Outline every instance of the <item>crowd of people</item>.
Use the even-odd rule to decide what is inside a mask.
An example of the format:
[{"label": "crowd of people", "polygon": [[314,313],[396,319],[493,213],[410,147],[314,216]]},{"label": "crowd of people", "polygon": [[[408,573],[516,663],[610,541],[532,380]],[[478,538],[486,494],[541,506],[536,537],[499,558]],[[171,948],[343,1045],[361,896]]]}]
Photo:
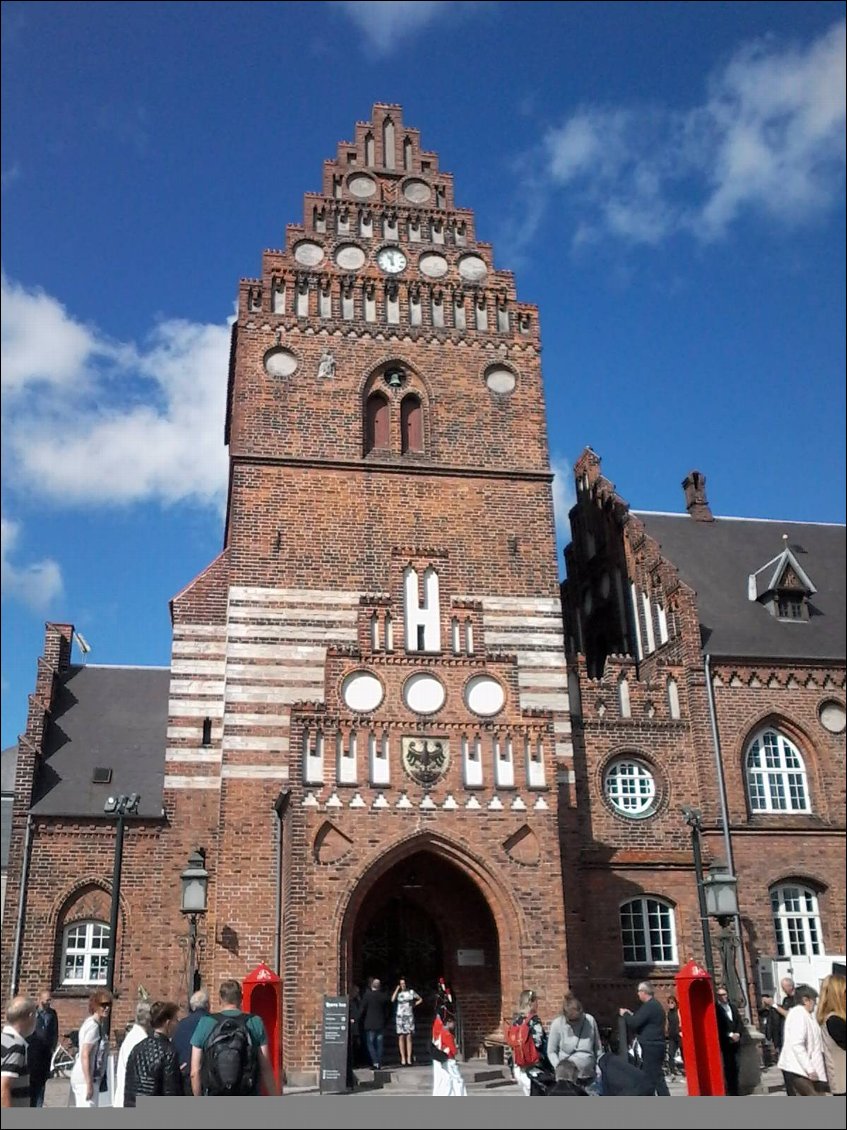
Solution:
[{"label": "crowd of people", "polygon": [[[238,1096],[279,1093],[271,1062],[268,1038],[261,1017],[242,1011],[242,991],[239,982],[226,979],[219,988],[219,1012],[211,1013],[209,995],[201,989],[191,997],[188,1014],[179,1020],[180,1007],[173,1001],[138,1002],[134,1021],[120,1045],[109,1102],[111,1106],[135,1107],[138,1096]],[[41,993],[38,1001],[26,996],[15,997],[7,1006],[2,1047],[2,1106],[42,1106],[53,1053],[58,1043],[58,1022],[48,993]],[[109,1088],[109,1021],[113,1000],[108,990],[95,990],[89,998],[88,1015],[78,1031],[79,1051],[70,1073],[70,1087],[75,1107],[98,1107]]]},{"label": "crowd of people", "polygon": [[[666,1076],[675,1074],[681,1062],[681,1038],[678,1001],[672,996],[663,1008],[648,980],[637,985],[638,1009],[619,1008],[625,1047],[615,1047],[614,1032],[604,1040],[596,1020],[570,991],[547,1030],[539,1015],[536,992],[524,989],[506,1033],[515,1080],[524,1095],[669,1095]],[[187,1015],[179,1020],[179,1005],[170,1001],[140,1002],[120,1047],[109,1101],[112,1106],[134,1107],[138,1096],[279,1094],[262,1018],[242,1010],[242,986],[228,979],[219,986],[219,1011],[212,1013],[206,991],[194,992]],[[784,977],[780,1002],[764,995],[759,1017],[764,1037],[765,1062],[782,1070],[787,1096],[844,1095],[847,1038],[844,967],[837,964],[818,990]],[[42,1106],[54,1052],[59,1042],[58,1021],[49,991],[34,998],[20,995],[8,1003],[2,1037],[2,1106]],[[376,977],[350,1000],[350,1083],[357,1051],[365,1051],[375,1071],[382,1067],[385,1032],[393,1009],[401,1067],[414,1063],[415,1016],[424,998],[401,977],[390,997]],[[100,989],[90,994],[88,1016],[78,1031],[79,1052],[71,1070],[70,1084],[75,1106],[97,1106],[108,1088],[110,992]],[[429,1048],[433,1073],[433,1094],[441,1096],[468,1094],[458,1063],[456,999],[443,978],[438,982]],[[745,1037],[745,1023],[724,986],[717,986],[715,1010],[727,1095],[739,1094],[739,1052]]]}]

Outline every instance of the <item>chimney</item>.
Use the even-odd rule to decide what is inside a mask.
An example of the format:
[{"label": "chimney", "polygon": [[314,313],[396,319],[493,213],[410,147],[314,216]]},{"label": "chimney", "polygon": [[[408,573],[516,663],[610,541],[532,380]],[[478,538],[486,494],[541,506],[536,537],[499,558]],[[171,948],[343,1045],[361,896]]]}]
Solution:
[{"label": "chimney", "polygon": [[682,483],[685,497],[686,508],[689,514],[695,521],[704,522],[714,521],[714,517],[708,504],[705,488],[706,478],[701,472],[695,470],[689,473]]}]

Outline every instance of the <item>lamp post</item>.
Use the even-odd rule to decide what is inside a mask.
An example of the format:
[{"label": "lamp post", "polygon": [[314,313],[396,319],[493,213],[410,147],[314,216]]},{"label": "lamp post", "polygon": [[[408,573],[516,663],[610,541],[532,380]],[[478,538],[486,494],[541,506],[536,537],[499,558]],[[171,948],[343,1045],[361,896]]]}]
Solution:
[{"label": "lamp post", "polygon": [[[104,814],[116,816],[116,835],[111,896],[109,946],[106,979],[106,987],[110,993],[114,994],[114,987],[122,863],[125,822],[126,815],[137,815],[141,795],[135,793],[127,795],[109,796],[104,805]],[[109,1033],[111,1020],[111,1009],[104,1024]]]},{"label": "lamp post", "polygon": [[208,882],[209,874],[205,867],[205,850],[197,847],[189,856],[188,865],[181,873],[181,912],[188,917],[188,931],[185,941],[188,951],[187,984],[189,1003],[191,995],[200,985],[194,983],[197,979],[197,951],[200,943],[198,936],[198,919],[207,912]]},{"label": "lamp post", "polygon": [[687,806],[682,806],[682,812],[684,821],[691,830],[691,837],[698,896],[698,902],[704,953],[704,962],[707,970],[714,981],[714,965],[705,882],[703,873],[701,843],[702,823],[702,815],[700,810]]},{"label": "lamp post", "polygon": [[745,992],[738,970],[738,956],[741,946],[741,940],[734,925],[739,913],[737,894],[737,879],[723,864],[714,864],[704,882],[707,910],[710,916],[715,918],[720,928],[717,940],[721,963],[721,974],[729,999],[737,1008],[744,1022],[744,1030],[739,1051],[739,1089],[741,1094],[761,1093],[761,1055],[759,1047],[764,1037],[752,1025]]},{"label": "lamp post", "polygon": [[733,927],[734,920],[738,915],[737,878],[726,871],[722,865],[713,865],[704,881],[707,914],[716,919],[720,927],[718,946],[721,962],[721,976],[731,1001],[743,1015],[746,1011],[746,998],[738,975],[737,956],[740,940]]}]

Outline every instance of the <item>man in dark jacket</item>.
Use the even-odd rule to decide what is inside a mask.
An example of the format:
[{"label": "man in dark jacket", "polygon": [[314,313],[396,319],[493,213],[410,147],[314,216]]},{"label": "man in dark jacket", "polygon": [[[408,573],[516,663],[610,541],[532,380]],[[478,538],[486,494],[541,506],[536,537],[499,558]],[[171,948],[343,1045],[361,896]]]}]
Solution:
[{"label": "man in dark jacket", "polygon": [[743,1023],[737,1007],[730,1001],[727,987],[720,985],[717,990],[716,1011],[719,1041],[723,1064],[727,1096],[738,1096],[739,1068],[739,1055],[743,1030]]},{"label": "man in dark jacket", "polygon": [[59,1041],[58,1019],[56,1011],[52,1008],[51,992],[45,990],[39,993],[36,1015],[36,1027],[28,1042],[28,1057],[30,1085],[30,1107],[43,1107],[47,1079],[50,1077],[50,1066],[52,1058]]},{"label": "man in dark jacket", "polygon": [[639,982],[637,993],[642,1006],[633,1014],[629,1009],[620,1009],[620,1014],[625,1017],[627,1030],[637,1036],[642,1052],[642,1070],[652,1085],[654,1093],[658,1096],[669,1096],[669,1092],[663,1071],[665,1056],[665,1011],[656,999],[652,984],[648,981]]},{"label": "man in dark jacket", "polygon": [[130,1054],[127,1065],[124,1099],[124,1107],[136,1107],[136,1096],[177,1096],[183,1093],[179,1059],[171,1039],[177,1025],[178,1005],[172,1002],[156,1002],[151,1006],[150,1019],[153,1034],[136,1045]]},{"label": "man in dark jacket", "polygon": [[360,1014],[360,1021],[365,1038],[368,1053],[374,1070],[380,1069],[382,1063],[384,1040],[384,1033],[390,1010],[390,1000],[388,994],[382,990],[380,980],[375,977],[363,995]]},{"label": "man in dark jacket", "polygon": [[190,1001],[190,1011],[176,1026],[173,1036],[173,1044],[178,1056],[183,1084],[183,1093],[188,1096],[192,1095],[190,1074],[191,1068],[191,1039],[198,1025],[202,1018],[209,1015],[209,996],[207,992],[201,989],[192,994]]}]

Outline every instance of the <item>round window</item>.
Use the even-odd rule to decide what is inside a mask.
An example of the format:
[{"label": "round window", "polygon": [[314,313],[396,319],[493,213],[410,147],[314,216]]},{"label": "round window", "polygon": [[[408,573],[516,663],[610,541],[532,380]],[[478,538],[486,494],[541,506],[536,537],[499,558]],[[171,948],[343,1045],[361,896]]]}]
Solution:
[{"label": "round window", "polygon": [[604,792],[611,806],[620,814],[632,818],[640,818],[648,815],[654,810],[657,792],[655,779],[652,771],[644,762],[630,758],[622,758],[614,761],[606,771],[604,782]]}]

